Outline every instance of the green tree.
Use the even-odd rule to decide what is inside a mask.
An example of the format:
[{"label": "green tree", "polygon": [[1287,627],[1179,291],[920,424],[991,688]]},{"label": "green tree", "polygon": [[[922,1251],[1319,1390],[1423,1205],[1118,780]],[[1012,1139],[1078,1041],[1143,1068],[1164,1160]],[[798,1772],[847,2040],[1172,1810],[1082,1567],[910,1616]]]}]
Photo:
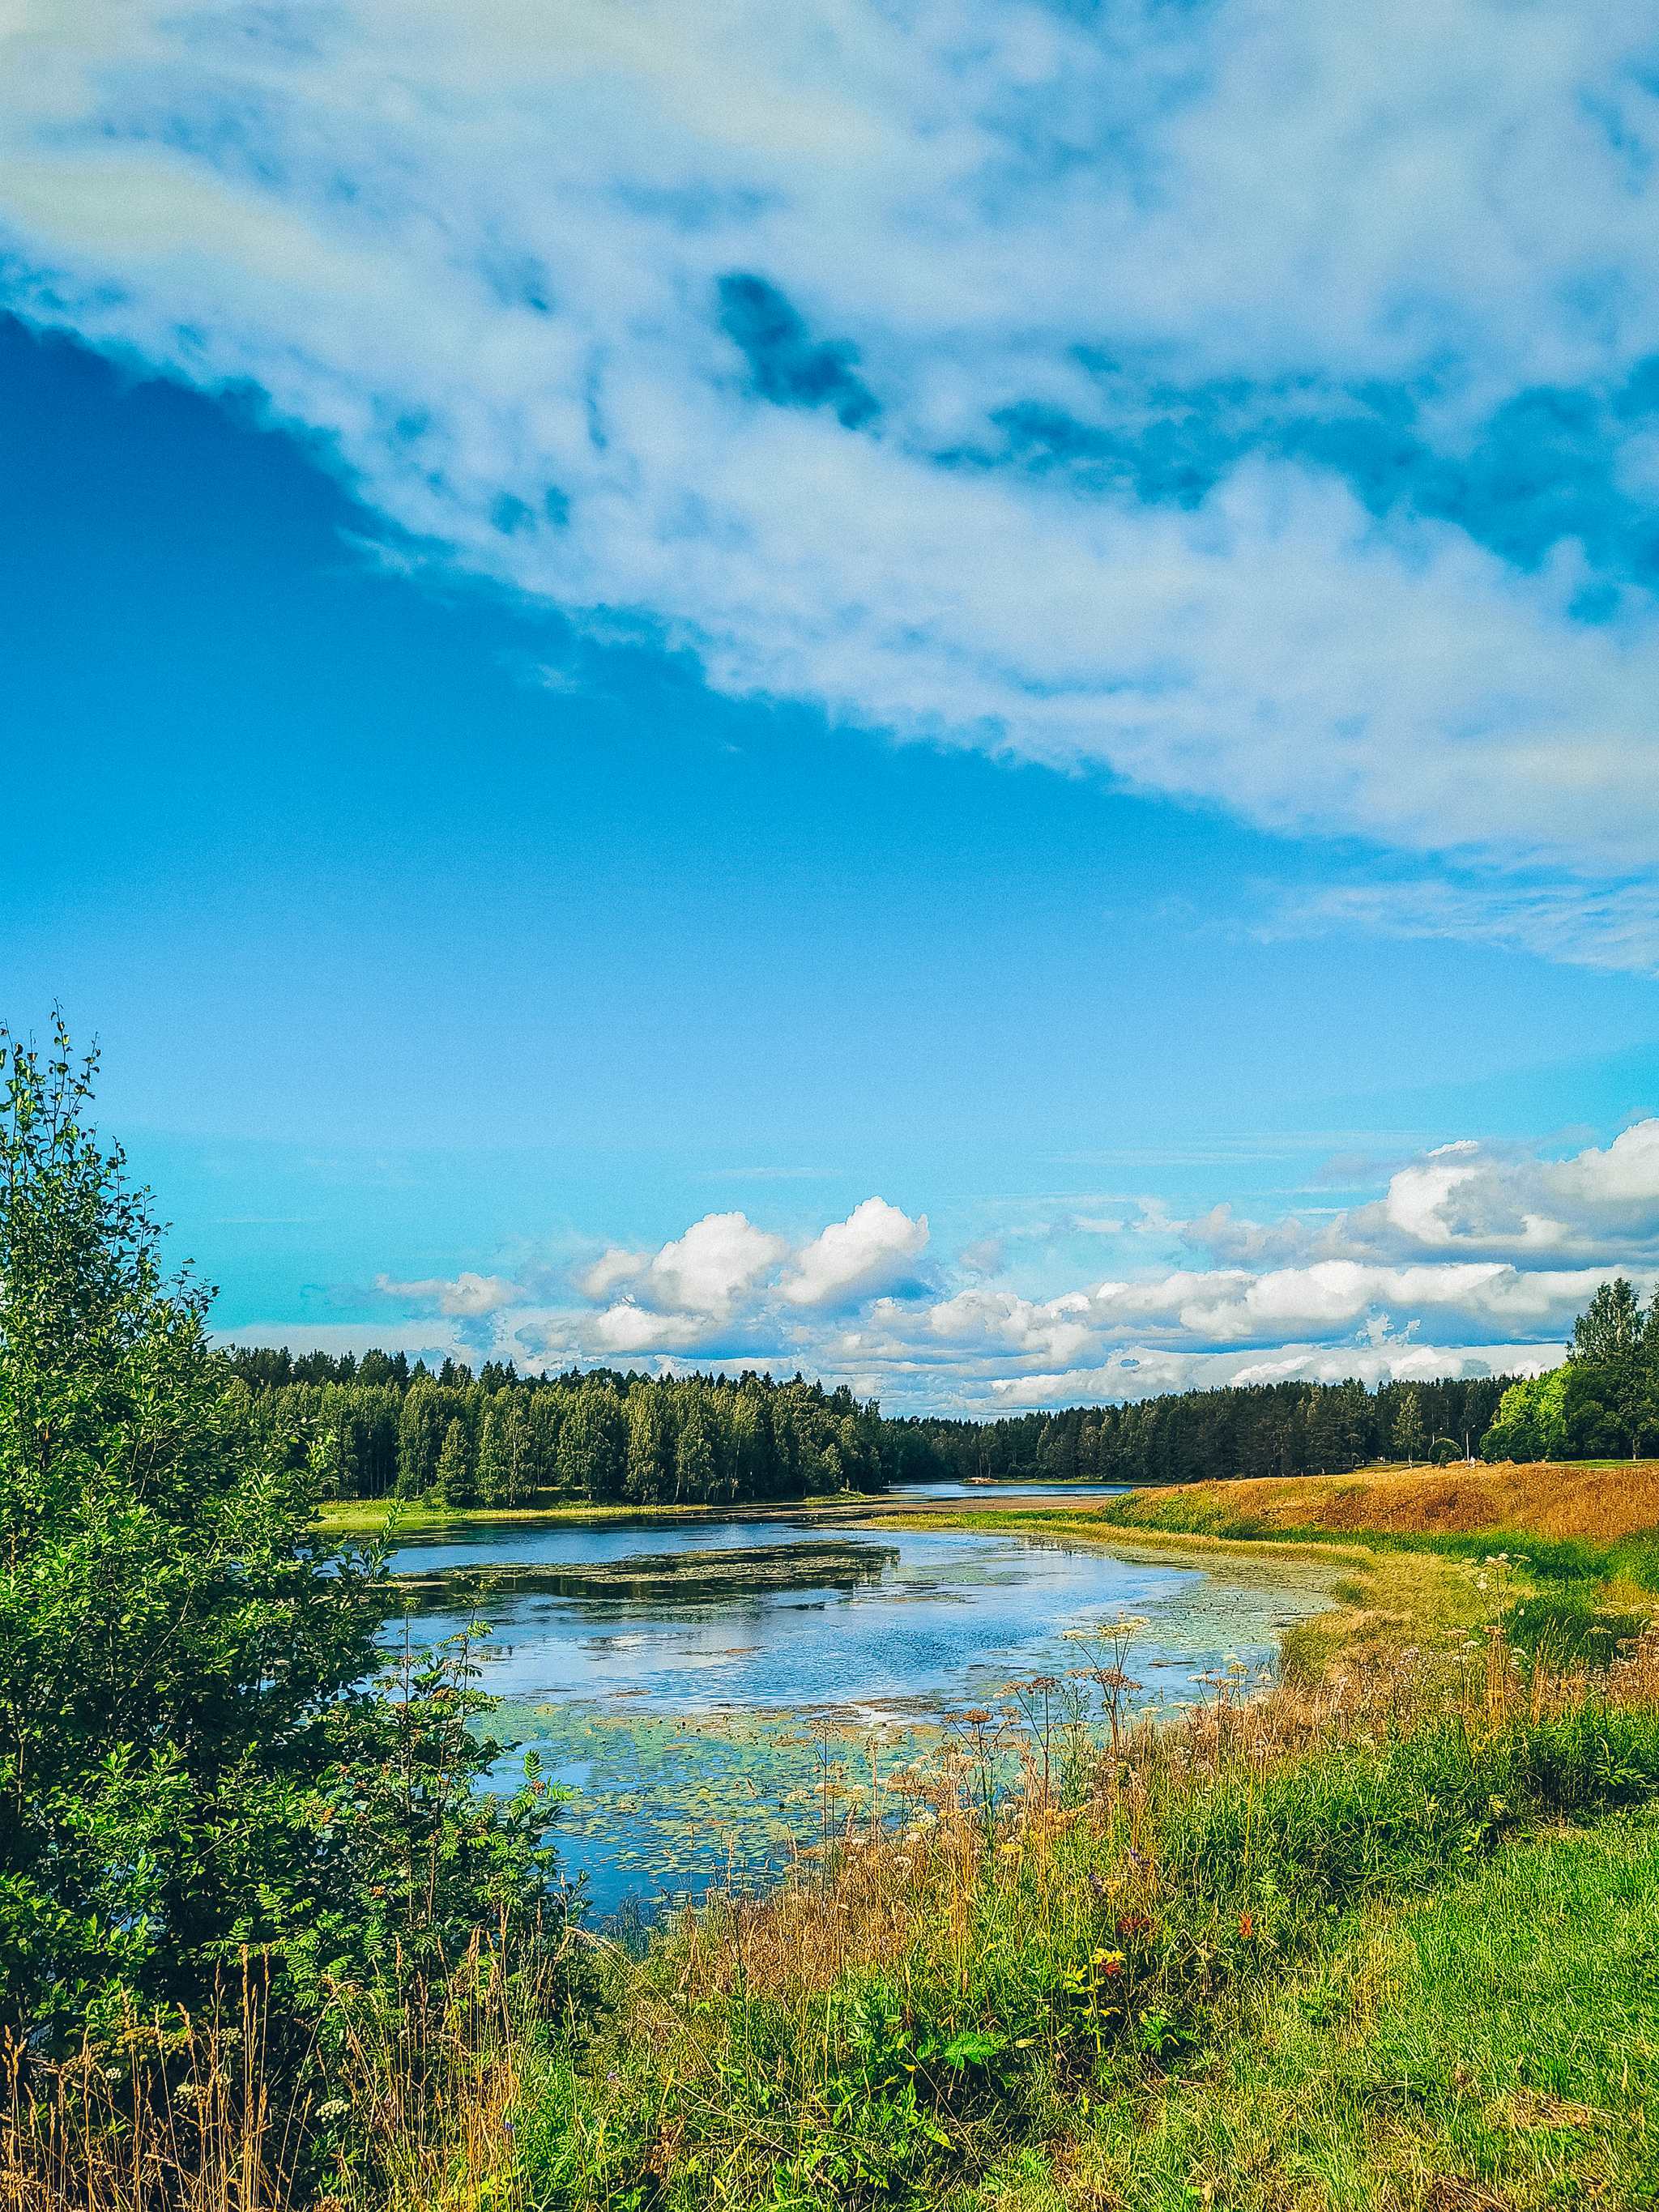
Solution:
[{"label": "green tree", "polygon": [[1344,1407],[1340,1390],[1336,1388],[1318,1389],[1308,1424],[1309,1466],[1322,1473],[1346,1472],[1349,1461],[1345,1432]]},{"label": "green tree", "polygon": [[1422,1418],[1419,1395],[1415,1389],[1407,1389],[1401,1397],[1395,1421],[1393,1439],[1395,1455],[1411,1465],[1424,1453],[1427,1438]]},{"label": "green tree", "polygon": [[522,1467],[522,1479],[526,1491],[540,1490],[557,1480],[558,1445],[562,1417],[562,1393],[548,1388],[532,1391],[524,1412],[525,1454]]},{"label": "green tree", "polygon": [[501,1500],[510,1507],[517,1505],[530,1486],[529,1471],[532,1439],[520,1392],[513,1391],[505,1419],[499,1431],[499,1446],[502,1478]]},{"label": "green tree", "polygon": [[1643,1346],[1644,1322],[1637,1291],[1630,1282],[1620,1276],[1600,1285],[1585,1311],[1576,1320],[1569,1360],[1612,1367],[1635,1358]]},{"label": "green tree", "polygon": [[465,1507],[473,1503],[476,1495],[472,1455],[465,1423],[458,1416],[449,1421],[440,1455],[434,1488],[434,1498],[445,1507]]},{"label": "green tree", "polygon": [[507,1393],[497,1393],[487,1405],[480,1429],[477,1468],[477,1492],[483,1504],[494,1504],[502,1502],[511,1486],[508,1435],[511,1407],[502,1409]]},{"label": "green tree", "polygon": [[1634,1285],[1621,1276],[1600,1285],[1585,1312],[1577,1318],[1567,1360],[1573,1371],[1568,1395],[1568,1419],[1574,1450],[1597,1455],[1617,1450],[1635,1457],[1645,1437],[1659,1431],[1659,1342],[1656,1342],[1651,1314],[1644,1319]]},{"label": "green tree", "polygon": [[442,1398],[437,1386],[427,1380],[412,1385],[404,1400],[398,1429],[398,1495],[405,1498],[418,1498],[431,1487],[435,1480],[446,1428]]},{"label": "green tree", "polygon": [[677,1497],[683,1502],[704,1503],[714,1495],[720,1477],[714,1430],[701,1389],[693,1384],[685,1390],[676,1450]]},{"label": "green tree", "polygon": [[560,1431],[557,1464],[559,1486],[600,1500],[621,1496],[626,1465],[627,1434],[620,1402],[610,1382],[588,1379],[577,1392]]},{"label": "green tree", "polygon": [[129,1185],[118,1147],[102,1152],[83,1120],[96,1060],[76,1066],[60,1024],[49,1056],[3,1036],[6,1099],[0,1113],[0,1754],[7,1784],[0,1832],[0,2027],[37,2053],[115,2029],[125,2013],[210,2002],[216,1970],[248,1945],[276,1970],[271,2063],[295,2063],[304,2037],[284,2030],[314,1996],[322,1965],[367,1980],[391,1932],[417,1954],[535,1890],[539,1814],[527,1800],[507,1813],[471,1788],[496,1749],[465,1726],[471,1693],[450,1658],[409,1680],[415,1703],[404,1709],[370,1690],[389,1591],[384,1553],[333,1545],[317,1534],[314,1495],[337,1443],[326,1429],[307,1442],[282,1414],[273,1424],[206,1340],[209,1293],[187,1276],[165,1280],[146,1194]]},{"label": "green tree", "polygon": [[625,1493],[631,1501],[655,1503],[674,1496],[675,1436],[667,1390],[662,1384],[643,1384],[630,1391],[626,1404],[627,1440]]},{"label": "green tree", "polygon": [[775,1494],[776,1485],[776,1454],[768,1395],[752,1376],[741,1387],[732,1409],[732,1443],[736,1494],[744,1498],[767,1498]]}]

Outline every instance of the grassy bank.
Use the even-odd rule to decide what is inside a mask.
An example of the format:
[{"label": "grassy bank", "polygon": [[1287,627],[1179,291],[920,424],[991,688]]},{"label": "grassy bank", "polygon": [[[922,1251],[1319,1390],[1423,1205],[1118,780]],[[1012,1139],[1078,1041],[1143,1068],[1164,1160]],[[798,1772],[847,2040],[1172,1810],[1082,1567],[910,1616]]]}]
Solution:
[{"label": "grassy bank", "polygon": [[[1285,1681],[1254,1701],[1224,1675],[1173,1724],[1130,1729],[1135,1640],[1077,1644],[1078,1677],[1026,1682],[904,1772],[769,1897],[716,1893],[659,1929],[642,1957],[575,1931],[540,1952],[480,1942],[437,2000],[414,1975],[393,1998],[335,1989],[307,2109],[260,2114],[258,2024],[201,2063],[196,2100],[219,2132],[184,2154],[176,2110],[153,2118],[147,2148],[115,2127],[89,2146],[70,2096],[48,2115],[60,2152],[49,2173],[18,2133],[0,2144],[0,2202],[56,2212],[874,2212],[886,2207],[1125,2212],[1510,2212],[1651,2203],[1659,2180],[1659,1634],[1590,1646],[1528,1627],[1550,1594],[1644,1586],[1607,1571],[1640,1542],[1528,1538],[1540,1562],[1495,1564],[1468,1534],[1319,1529],[1311,1553],[1286,1529],[1179,1531],[1132,1516],[1178,1506],[1169,1492],[1061,1516],[963,1510],[968,1524],[1178,1547],[1223,1571],[1316,1558],[1336,1604],[1291,1636]],[[988,1778],[1012,1753],[1024,1791],[994,1804]]]},{"label": "grassy bank", "polygon": [[[1241,1706],[1224,1683],[1178,1726],[1092,1744],[1027,1714],[987,1714],[927,1767],[891,1779],[886,1822],[854,1829],[772,1897],[714,1896],[661,1932],[643,1960],[580,1936],[515,1961],[482,1944],[436,2006],[415,1981],[394,2004],[340,1988],[328,2024],[328,2090],[305,2115],[257,2114],[258,2027],[198,2067],[195,2104],[216,2117],[210,2154],[167,2186],[165,2129],[181,2136],[176,2111],[156,2117],[144,2157],[115,2129],[95,2157],[80,2142],[48,2178],[15,2134],[0,2158],[0,2203],[95,2212],[185,2203],[199,2212],[323,2203],[351,2212],[599,2212],[600,2207],[861,2212],[887,2206],[1065,2208],[1424,2208],[1639,2204],[1659,2194],[1659,1645],[1652,1638],[1603,1676],[1516,1664],[1501,1634],[1460,1639],[1449,1659],[1418,1654]],[[988,1739],[1023,1726],[1026,1794],[993,1814],[982,1791]],[[304,2130],[334,2145],[307,2189],[285,2148]],[[60,2153],[76,2115],[56,2114]]]},{"label": "grassy bank", "polygon": [[[552,2208],[951,2206],[1454,2205],[1641,2202],[1659,2190],[1659,2133],[1648,2143],[1659,2025],[1653,1799],[1659,1788],[1659,1656],[1650,1644],[1604,1681],[1526,1674],[1496,1638],[1471,1672],[1410,1663],[1317,1696],[1290,1692],[1243,1709],[1222,1702],[1041,1786],[1007,1819],[985,1821],[969,1740],[929,1775],[915,1777],[908,1831],[847,1840],[836,1860],[769,1900],[718,1899],[670,1931],[641,1965],[608,1954],[609,2014],[583,2046],[544,2042],[514,2092],[512,2161],[488,2170],[514,2202]],[[449,2167],[461,2203],[485,2176]]]},{"label": "grassy bank", "polygon": [[319,1510],[319,1528],[329,1536],[379,1536],[390,1527],[401,1537],[475,1527],[614,1523],[669,1523],[739,1516],[760,1519],[787,1517],[826,1507],[880,1506],[880,1497],[844,1491],[793,1500],[750,1501],[738,1505],[594,1503],[579,1497],[543,1493],[536,1503],[513,1506],[429,1507],[417,1500],[361,1500],[326,1503]]},{"label": "grassy bank", "polygon": [[1405,1538],[1487,1538],[1501,1531],[1525,1530],[1533,1540],[1607,1541],[1651,1534],[1659,1526],[1659,1462],[1618,1462],[1407,1468],[1399,1467],[1368,1468],[1352,1474],[1192,1484],[1135,1492],[1105,1502],[1099,1510],[1113,1524],[1269,1537],[1387,1534]]}]

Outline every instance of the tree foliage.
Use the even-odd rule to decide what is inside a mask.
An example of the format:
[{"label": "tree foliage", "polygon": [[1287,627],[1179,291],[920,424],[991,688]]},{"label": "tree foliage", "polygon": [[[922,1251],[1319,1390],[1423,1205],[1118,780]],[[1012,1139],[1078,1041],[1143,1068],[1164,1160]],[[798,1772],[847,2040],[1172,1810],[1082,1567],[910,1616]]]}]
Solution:
[{"label": "tree foliage", "polygon": [[1481,1448],[1488,1461],[1631,1456],[1659,1445],[1659,1291],[1644,1315],[1634,1285],[1621,1277],[1600,1285],[1586,1310],[1577,1320],[1565,1364],[1534,1379],[1518,1382],[1507,1390]]},{"label": "tree foliage", "polygon": [[326,1976],[372,1979],[394,1945],[435,1958],[498,1911],[529,1911],[545,1881],[544,1791],[505,1804],[473,1786],[501,1747],[466,1725],[479,1708],[466,1640],[424,1658],[382,1651],[377,1638],[392,1601],[383,1551],[325,1543],[315,1529],[319,1490],[359,1480],[365,1458],[349,1422],[302,1419],[297,1403],[251,1389],[204,1334],[210,1291],[188,1277],[164,1279],[149,1201],[85,1122],[95,1058],[76,1065],[60,1025],[46,1054],[0,1032],[6,1083],[0,1126],[0,2027],[42,2053],[157,2009],[210,2005],[221,1967],[249,1949],[270,1960],[276,2004],[273,2060]]}]

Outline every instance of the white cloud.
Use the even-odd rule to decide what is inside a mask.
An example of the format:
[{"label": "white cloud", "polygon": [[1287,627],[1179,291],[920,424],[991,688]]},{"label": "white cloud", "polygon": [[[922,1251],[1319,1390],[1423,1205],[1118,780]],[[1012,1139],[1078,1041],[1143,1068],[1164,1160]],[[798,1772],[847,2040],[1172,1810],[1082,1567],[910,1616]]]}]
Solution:
[{"label": "white cloud", "polygon": [[879,1197],[871,1197],[858,1206],[844,1223],[832,1224],[793,1256],[793,1273],[783,1279],[780,1293],[787,1304],[795,1307],[832,1307],[884,1291],[914,1271],[914,1264],[929,1242],[927,1216],[913,1220]]},{"label": "white cloud", "polygon": [[1328,1233],[1331,1241],[1355,1252],[1433,1250],[1502,1255],[1522,1265],[1545,1260],[1629,1265],[1659,1260],[1659,1118],[1651,1118],[1625,1130],[1605,1151],[1592,1147],[1558,1163],[1467,1141],[1437,1149],[1394,1174],[1385,1200],[1342,1217]]},{"label": "white cloud", "polygon": [[625,1282],[633,1298],[653,1312],[695,1314],[716,1322],[728,1317],[737,1299],[751,1290],[784,1259],[789,1249],[787,1239],[757,1230],[740,1211],[708,1216],[653,1256],[611,1250],[581,1277],[580,1286],[587,1296],[599,1299]]},{"label": "white cloud", "polygon": [[1659,974],[1659,885],[1650,879],[1600,884],[1580,874],[1503,876],[1490,869],[1461,878],[1337,883],[1280,897],[1269,920],[1251,925],[1245,933],[1263,939],[1324,935],[1335,929],[1352,929],[1405,939],[1454,938],[1602,970]]},{"label": "white cloud", "polygon": [[971,1274],[988,1279],[994,1278],[1004,1272],[1006,1262],[1005,1247],[1000,1237],[989,1236],[980,1239],[963,1249],[957,1255],[957,1265]]},{"label": "white cloud", "polygon": [[1259,1354],[1176,1352],[1140,1347],[1093,1369],[999,1379],[990,1384],[992,1407],[1009,1410],[1103,1400],[1133,1400],[1188,1390],[1294,1381],[1333,1384],[1356,1378],[1374,1388],[1380,1382],[1507,1374],[1534,1376],[1559,1364],[1565,1354],[1559,1345],[1434,1346],[1401,1343],[1380,1351],[1289,1345],[1266,1359]]},{"label": "white cloud", "polygon": [[517,1284],[499,1276],[486,1277],[463,1270],[455,1279],[429,1279],[416,1281],[396,1281],[383,1273],[375,1279],[375,1291],[385,1297],[432,1308],[441,1315],[469,1318],[483,1316],[525,1300],[527,1293]]},{"label": "white cloud", "polygon": [[[1514,564],[1415,509],[1380,521],[1322,462],[1244,443],[1197,505],[1146,504],[1109,454],[1179,396],[1247,385],[1339,415],[1363,384],[1419,394],[1425,432],[1455,461],[1504,399],[1550,382],[1608,388],[1659,347],[1654,176],[1659,7],[1322,0],[1287,11],[1240,0],[1196,11],[1123,3],[1078,15],[987,0],[815,0],[793,9],[681,0],[526,9],[507,0],[344,0],[336,8],[76,9],[15,0],[4,33],[0,183],[16,301],[208,382],[252,378],[285,416],[325,430],[364,496],[417,540],[611,633],[687,644],[729,690],[806,696],[859,722],[1056,763],[1102,762],[1133,785],[1222,802],[1258,821],[1577,870],[1526,923],[1535,949],[1640,967],[1659,959],[1659,916],[1644,888],[1594,886],[1649,869],[1659,791],[1659,627],[1638,589],[1579,619],[1589,557],[1565,540],[1537,565]],[[778,286],[823,340],[850,343],[880,416],[865,428],[761,399],[715,313],[716,283],[739,270]],[[1087,466],[988,467],[1018,407],[1076,423]],[[1443,925],[1476,934],[1518,927],[1497,877],[1443,894]],[[1399,901],[1336,889],[1310,921],[1396,926]],[[1626,492],[1643,498],[1650,429],[1632,422]]]},{"label": "white cloud", "polygon": [[[416,1283],[380,1278],[379,1290],[455,1316],[466,1355],[562,1365],[570,1360],[709,1364],[844,1377],[896,1410],[989,1411],[998,1407],[1146,1395],[1230,1382],[1540,1371],[1559,1359],[1574,1319],[1609,1273],[1634,1275],[1644,1296],[1659,1273],[1659,1118],[1560,1159],[1469,1139],[1421,1154],[1395,1167],[1385,1197],[1309,1228],[1293,1219],[1262,1224],[1237,1218],[1225,1205],[1184,1224],[1143,1199],[1143,1218],[1216,1254],[1219,1265],[1134,1271],[1036,1296],[991,1275],[1006,1260],[995,1237],[963,1249],[952,1270],[930,1259],[928,1223],[874,1195],[804,1241],[759,1226],[739,1212],[709,1215],[652,1253],[610,1249],[576,1279],[585,1304],[541,1299],[558,1279],[524,1266],[518,1282],[476,1273]],[[1126,1229],[1115,1257],[1132,1260],[1147,1247]],[[357,1330],[354,1349],[385,1339],[372,1322]],[[1019,1276],[1054,1263],[1039,1251]]]}]

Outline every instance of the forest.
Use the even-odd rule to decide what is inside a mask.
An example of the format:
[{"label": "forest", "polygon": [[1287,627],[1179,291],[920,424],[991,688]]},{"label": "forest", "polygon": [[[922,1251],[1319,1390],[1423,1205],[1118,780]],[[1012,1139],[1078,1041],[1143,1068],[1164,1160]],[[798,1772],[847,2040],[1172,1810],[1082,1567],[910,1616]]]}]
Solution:
[{"label": "forest", "polygon": [[786,1499],[884,1488],[890,1459],[878,1406],[856,1401],[849,1389],[745,1373],[660,1378],[600,1369],[546,1378],[519,1376],[511,1364],[486,1363],[476,1378],[467,1366],[447,1359],[437,1373],[372,1350],[361,1361],[258,1349],[231,1355],[232,1386],[246,1395],[249,1418],[261,1434],[313,1455],[325,1500],[404,1498],[444,1509],[477,1505],[514,1507],[551,1497],[643,1504],[710,1504]]},{"label": "forest", "polygon": [[1170,1394],[1120,1406],[1078,1407],[1055,1413],[1032,1413],[987,1424],[922,1419],[902,1425],[912,1443],[909,1466],[920,1474],[924,1452],[933,1476],[1005,1480],[1015,1475],[1146,1485],[1346,1471],[1376,1459],[1461,1456],[1479,1447],[1512,1377],[1382,1384],[1373,1391],[1355,1379],[1331,1385],[1291,1382]]},{"label": "forest", "polygon": [[313,1452],[325,1498],[403,1498],[435,1507],[520,1505],[555,1498],[650,1504],[781,1501],[918,1481],[1030,1479],[1152,1484],[1347,1470],[1380,1458],[1444,1459],[1479,1451],[1516,1377],[1384,1384],[1284,1382],[1161,1395],[1133,1404],[1033,1412],[991,1422],[881,1415],[878,1404],[796,1376],[787,1382],[752,1372],[659,1377],[602,1368],[544,1377],[520,1376],[509,1362],[471,1369],[447,1359],[435,1373],[401,1354],[330,1355],[246,1347],[228,1355],[234,1383],[247,1395],[249,1419],[275,1444]]}]

